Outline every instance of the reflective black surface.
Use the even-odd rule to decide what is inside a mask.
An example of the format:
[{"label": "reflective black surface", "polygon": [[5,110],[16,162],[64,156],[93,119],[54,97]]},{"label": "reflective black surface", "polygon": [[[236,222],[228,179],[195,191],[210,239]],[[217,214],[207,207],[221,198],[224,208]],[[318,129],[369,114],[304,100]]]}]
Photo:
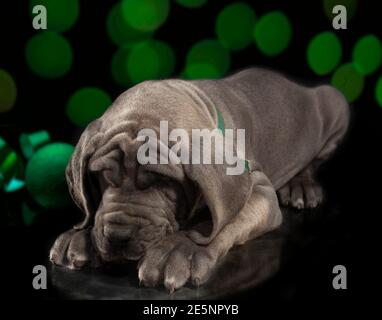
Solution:
[{"label": "reflective black surface", "polygon": [[260,238],[252,240],[240,246],[233,248],[221,262],[208,282],[204,285],[198,288],[188,285],[170,295],[162,285],[154,288],[139,287],[136,264],[122,266],[111,266],[97,270],[88,269],[76,271],[50,265],[52,284],[63,297],[72,299],[201,299],[222,298],[237,294],[244,290],[253,288],[263,283],[276,274],[300,248],[309,243],[313,236],[304,231],[312,224],[316,226],[326,218],[327,209],[310,210],[300,211],[283,208],[284,223],[281,228]]}]

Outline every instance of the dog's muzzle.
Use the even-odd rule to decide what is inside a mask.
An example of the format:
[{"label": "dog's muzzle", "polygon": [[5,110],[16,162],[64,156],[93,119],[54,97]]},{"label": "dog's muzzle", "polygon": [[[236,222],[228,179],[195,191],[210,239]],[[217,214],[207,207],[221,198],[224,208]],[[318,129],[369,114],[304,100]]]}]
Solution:
[{"label": "dog's muzzle", "polygon": [[173,228],[167,218],[166,213],[167,208],[155,207],[151,206],[146,199],[147,193],[142,194],[138,192],[125,196],[123,191],[115,188],[108,188],[104,194],[95,218],[95,226],[92,233],[93,241],[101,256],[106,261],[137,260],[144,254],[148,247],[156,243],[167,234],[173,232]]}]

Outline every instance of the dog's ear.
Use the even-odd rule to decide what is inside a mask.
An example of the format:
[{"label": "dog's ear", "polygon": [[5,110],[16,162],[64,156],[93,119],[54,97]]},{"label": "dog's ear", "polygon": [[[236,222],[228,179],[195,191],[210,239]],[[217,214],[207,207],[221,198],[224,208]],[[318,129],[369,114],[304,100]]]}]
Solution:
[{"label": "dog's ear", "polygon": [[76,229],[83,229],[91,224],[95,214],[97,204],[96,203],[96,187],[88,169],[89,160],[94,153],[100,140],[102,135],[99,131],[100,122],[97,120],[87,126],[87,127],[82,134],[73,154],[66,169],[66,177],[70,194],[77,205],[86,215],[84,221],[73,227]]},{"label": "dog's ear", "polygon": [[183,166],[187,177],[196,183],[201,192],[205,202],[208,207],[211,214],[212,222],[212,229],[210,234],[205,236],[195,231],[190,232],[189,235],[196,243],[203,244],[208,244],[239,212],[242,209],[252,193],[253,181],[253,176],[248,170],[239,175],[227,175],[227,166],[223,164],[191,164]]}]

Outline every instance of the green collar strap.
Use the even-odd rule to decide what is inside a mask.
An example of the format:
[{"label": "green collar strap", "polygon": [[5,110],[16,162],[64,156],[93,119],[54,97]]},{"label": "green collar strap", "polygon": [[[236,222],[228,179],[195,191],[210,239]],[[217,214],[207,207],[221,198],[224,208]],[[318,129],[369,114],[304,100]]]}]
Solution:
[{"label": "green collar strap", "polygon": [[[217,113],[218,121],[217,126],[218,124],[218,129],[220,130],[224,137],[225,131],[225,126],[224,119],[221,112],[215,107],[215,109]],[[245,161],[245,169],[247,172],[251,172],[255,170],[250,170],[252,169],[248,160],[246,158]]]}]

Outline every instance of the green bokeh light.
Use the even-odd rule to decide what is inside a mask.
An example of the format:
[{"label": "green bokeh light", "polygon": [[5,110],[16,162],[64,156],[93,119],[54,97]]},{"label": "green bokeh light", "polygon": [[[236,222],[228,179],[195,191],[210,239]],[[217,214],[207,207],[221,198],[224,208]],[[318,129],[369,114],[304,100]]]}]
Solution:
[{"label": "green bokeh light", "polygon": [[380,76],[377,82],[375,91],[376,97],[376,99],[380,107],[382,107],[382,76]]},{"label": "green bokeh light", "polygon": [[212,78],[218,78],[224,75],[228,70],[230,66],[230,56],[229,51],[222,46],[217,40],[202,40],[194,45],[189,51],[186,58],[185,76],[191,79]]},{"label": "green bokeh light", "polygon": [[208,0],[176,0],[176,2],[185,7],[190,8],[198,8],[202,6],[207,3]]},{"label": "green bokeh light", "polygon": [[339,39],[334,33],[330,32],[324,32],[315,36],[310,42],[307,51],[307,60],[309,65],[314,72],[319,75],[324,75],[329,73],[333,71],[336,67],[340,61],[342,56],[342,47]]},{"label": "green bokeh light", "polygon": [[114,54],[112,58],[111,65],[111,73],[113,78],[115,82],[123,87],[127,87],[131,85],[132,85],[132,83],[129,77],[128,72],[128,68],[127,64],[128,56],[130,51],[128,47],[122,47],[117,50]]},{"label": "green bokeh light", "polygon": [[122,7],[123,15],[129,25],[133,28],[137,30],[148,32],[149,31],[153,31],[160,27],[164,23],[168,16],[170,8],[169,0],[122,0]]},{"label": "green bokeh light", "polygon": [[0,113],[5,112],[11,110],[15,103],[17,95],[17,88],[14,80],[10,74],[7,71],[0,69]]},{"label": "green bokeh light", "polygon": [[157,40],[151,40],[147,41],[141,42],[133,46],[127,57],[127,71],[129,79],[135,84],[145,80],[164,78],[169,77],[173,72],[175,64],[175,55],[172,48],[164,42]]},{"label": "green bokeh light", "polygon": [[331,21],[335,15],[335,14],[332,13],[333,7],[337,5],[342,5],[346,7],[347,13],[347,18],[350,20],[354,15],[356,11],[358,2],[357,0],[324,0],[323,3],[324,12]]},{"label": "green bokeh light", "polygon": [[43,147],[36,152],[28,163],[26,169],[26,187],[36,202],[43,207],[51,209],[63,207],[71,203],[65,176],[65,170],[69,160],[74,150],[74,147],[65,143],[52,143]]},{"label": "green bokeh light", "polygon": [[215,28],[218,39],[225,48],[232,50],[241,50],[248,46],[252,40],[252,34],[255,23],[255,14],[252,8],[247,3],[237,2],[227,6],[222,10],[220,12],[217,18]]},{"label": "green bokeh light", "polygon": [[382,48],[381,41],[374,35],[367,35],[358,40],[354,48],[353,53],[353,62],[356,69],[363,75],[368,75],[374,72],[381,66],[382,58]]},{"label": "green bokeh light", "polygon": [[130,47],[135,43],[142,40],[149,38],[152,34],[152,32],[143,32],[132,28],[126,20],[123,14],[121,2],[114,5],[111,9],[108,15],[106,24],[108,34],[113,43],[119,46],[122,45]]},{"label": "green bokeh light", "polygon": [[348,63],[339,67],[335,72],[332,77],[332,85],[333,85],[344,94],[348,102],[354,102],[361,94],[363,90],[364,86],[364,77],[356,69],[352,63]]},{"label": "green bokeh light", "polygon": [[[78,18],[79,14],[79,10],[80,5],[78,0],[30,0],[31,9],[37,5],[42,5],[46,7],[47,11],[47,27],[49,31],[63,32],[68,30],[74,25]],[[31,15],[34,16],[34,14]]]},{"label": "green bokeh light", "polygon": [[185,78],[192,79],[215,79],[220,78],[220,74],[218,70],[212,65],[208,64],[189,64],[184,71],[183,75]]},{"label": "green bokeh light", "polygon": [[112,101],[110,97],[107,93],[100,89],[95,87],[85,87],[76,91],[69,99],[66,108],[66,112],[71,122],[80,127],[84,127],[92,121],[97,118],[101,116],[110,105],[111,105]]},{"label": "green bokeh light", "polygon": [[28,65],[33,72],[42,77],[49,78],[55,78],[63,76],[70,70],[72,64],[73,56],[72,49],[69,42],[63,37],[56,33],[47,31],[38,33],[28,40],[26,47],[26,59]]},{"label": "green bokeh light", "polygon": [[274,11],[266,14],[261,17],[255,25],[254,32],[254,38],[257,45],[260,51],[269,56],[274,56],[279,54],[283,52],[288,46],[290,42],[292,35],[292,28],[289,20],[282,12],[278,11]]}]

